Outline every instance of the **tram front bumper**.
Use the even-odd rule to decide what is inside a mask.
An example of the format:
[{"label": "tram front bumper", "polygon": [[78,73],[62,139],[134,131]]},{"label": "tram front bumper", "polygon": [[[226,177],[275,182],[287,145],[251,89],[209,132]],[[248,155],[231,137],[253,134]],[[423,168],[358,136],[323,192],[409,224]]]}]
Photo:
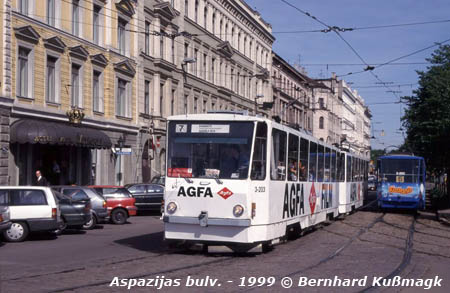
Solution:
[{"label": "tram front bumper", "polygon": [[[227,226],[244,227],[248,227],[252,225],[250,219],[238,219],[216,218],[207,218],[206,226]],[[180,224],[186,224],[204,226],[203,222],[206,220],[198,217],[171,216],[166,215],[162,218],[165,223]]]}]

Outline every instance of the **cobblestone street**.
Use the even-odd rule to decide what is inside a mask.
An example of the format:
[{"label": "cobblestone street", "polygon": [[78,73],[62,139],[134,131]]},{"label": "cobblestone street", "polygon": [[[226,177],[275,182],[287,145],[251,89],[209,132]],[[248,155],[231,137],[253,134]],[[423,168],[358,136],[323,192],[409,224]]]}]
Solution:
[{"label": "cobblestone street", "polygon": [[[115,277],[124,278],[167,279],[180,279],[181,287],[164,287],[164,291],[196,291],[200,288],[186,287],[187,277],[212,281],[217,278],[217,283],[208,283],[202,290],[232,292],[254,290],[281,290],[280,279],[288,277],[295,281],[292,288],[315,292],[330,290],[322,287],[297,288],[299,277],[316,278],[334,278],[351,279],[369,277],[365,287],[331,287],[331,291],[357,292],[372,286],[372,277],[392,277],[398,275],[404,278],[442,278],[442,287],[433,288],[430,292],[445,292],[450,285],[450,228],[436,221],[433,214],[422,213],[417,216],[405,213],[382,213],[365,209],[307,233],[298,239],[276,246],[270,253],[239,256],[229,253],[207,254],[195,249],[169,248],[163,241],[163,225],[158,216],[152,215],[132,217],[129,224],[120,226],[106,225],[102,228],[84,233],[64,234],[55,239],[47,235],[35,235],[29,242],[1,244],[0,251],[1,281],[1,292],[118,292],[127,291],[125,287],[109,287]],[[253,287],[251,277],[275,277],[275,283],[271,286]],[[413,292],[419,288],[396,288],[397,291]],[[133,291],[144,292],[154,289],[133,287]],[[381,288],[370,288],[378,292]]]}]

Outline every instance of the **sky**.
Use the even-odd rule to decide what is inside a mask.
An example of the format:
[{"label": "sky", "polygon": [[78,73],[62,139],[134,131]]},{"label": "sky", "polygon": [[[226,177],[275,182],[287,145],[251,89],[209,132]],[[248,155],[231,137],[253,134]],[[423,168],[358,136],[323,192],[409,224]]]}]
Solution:
[{"label": "sky", "polygon": [[[446,0],[377,0],[319,0],[246,0],[247,4],[259,12],[264,20],[271,24],[275,41],[272,50],[291,64],[299,64],[305,68],[309,78],[330,78],[333,71],[339,76],[353,73],[342,77],[352,88],[357,90],[372,113],[372,128],[375,139],[371,139],[372,149],[395,148],[403,143],[405,134],[402,130],[400,120],[406,105],[397,103],[400,97],[413,95],[413,90],[418,87],[418,79],[417,70],[427,71],[427,60],[438,46],[433,47],[394,62],[395,65],[387,65],[376,68],[372,72],[354,73],[367,68],[357,54],[368,64],[381,64],[450,39],[450,1]],[[343,28],[361,28],[441,21],[437,23],[353,30],[339,33],[349,43],[356,53],[335,33],[313,32],[282,33],[296,31],[323,30],[325,26],[283,2],[287,2],[299,9],[310,14],[327,25]]]}]

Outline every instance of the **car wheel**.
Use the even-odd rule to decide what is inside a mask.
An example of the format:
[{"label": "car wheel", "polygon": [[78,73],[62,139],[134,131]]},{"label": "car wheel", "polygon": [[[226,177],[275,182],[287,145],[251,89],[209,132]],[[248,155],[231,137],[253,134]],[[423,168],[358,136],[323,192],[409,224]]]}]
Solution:
[{"label": "car wheel", "polygon": [[84,225],[83,224],[83,229],[90,230],[94,228],[97,224],[97,220],[95,216],[93,215],[92,214],[91,220]]},{"label": "car wheel", "polygon": [[111,220],[114,224],[118,224],[120,225],[125,223],[127,219],[128,216],[125,210],[121,209],[115,209],[111,214]]},{"label": "car wheel", "polygon": [[25,223],[19,222],[13,222],[10,228],[9,229],[4,231],[4,236],[8,242],[20,242],[24,240],[25,240],[29,233],[29,231],[28,227]]}]

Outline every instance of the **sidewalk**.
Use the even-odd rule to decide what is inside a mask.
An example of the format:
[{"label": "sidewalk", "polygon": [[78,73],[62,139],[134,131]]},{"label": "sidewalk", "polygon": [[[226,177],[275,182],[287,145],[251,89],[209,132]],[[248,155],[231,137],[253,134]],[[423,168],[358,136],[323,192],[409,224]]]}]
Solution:
[{"label": "sidewalk", "polygon": [[447,224],[450,224],[450,209],[447,209],[443,210],[438,210],[437,213],[438,219],[443,222]]}]

